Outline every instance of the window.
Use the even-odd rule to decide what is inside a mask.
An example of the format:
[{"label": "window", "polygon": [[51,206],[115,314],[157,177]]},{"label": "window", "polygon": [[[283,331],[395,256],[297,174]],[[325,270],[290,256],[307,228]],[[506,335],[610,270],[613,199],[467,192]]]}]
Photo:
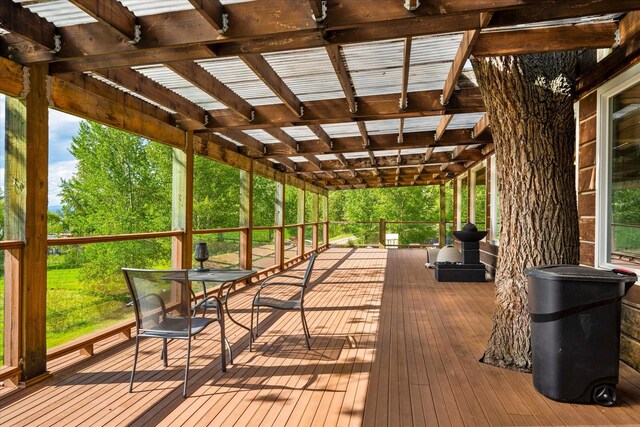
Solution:
[{"label": "window", "polygon": [[457,229],[461,229],[463,225],[467,223],[469,219],[468,216],[468,194],[469,188],[468,181],[468,175],[466,172],[464,175],[458,178],[457,183],[458,187],[457,190],[457,208],[458,212],[457,221]]},{"label": "window", "polygon": [[640,170],[638,166],[640,159],[640,66],[636,66],[601,87],[598,91],[598,153],[597,164],[598,178],[596,224],[596,257],[598,266],[607,267],[619,266],[640,271]]},{"label": "window", "polygon": [[493,155],[490,162],[491,166],[491,192],[490,190],[491,198],[490,208],[491,210],[491,224],[490,231],[491,229],[490,239],[494,244],[498,244],[501,229],[500,212],[499,195],[497,181],[498,181],[497,168],[496,156]]},{"label": "window", "polygon": [[486,166],[484,162],[481,165],[473,169],[471,173],[471,198],[470,221],[476,225],[479,230],[486,230]]}]

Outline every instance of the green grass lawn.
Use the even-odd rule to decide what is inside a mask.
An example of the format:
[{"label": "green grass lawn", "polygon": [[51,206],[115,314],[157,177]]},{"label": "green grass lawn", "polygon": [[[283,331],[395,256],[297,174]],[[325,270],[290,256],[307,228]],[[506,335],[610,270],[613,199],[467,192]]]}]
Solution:
[{"label": "green grass lawn", "polygon": [[50,348],[67,342],[84,335],[103,329],[124,319],[133,318],[133,310],[125,306],[127,300],[124,279],[122,283],[122,295],[112,295],[101,293],[80,280],[81,268],[68,268],[66,269],[53,269],[48,271],[47,290],[47,347]]}]

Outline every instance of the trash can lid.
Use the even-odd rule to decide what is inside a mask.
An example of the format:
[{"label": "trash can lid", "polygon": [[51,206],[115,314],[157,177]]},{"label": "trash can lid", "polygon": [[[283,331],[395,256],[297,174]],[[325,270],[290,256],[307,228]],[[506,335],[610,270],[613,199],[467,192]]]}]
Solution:
[{"label": "trash can lid", "polygon": [[536,278],[556,280],[560,279],[573,280],[580,280],[604,282],[619,283],[622,281],[628,283],[637,281],[637,276],[632,273],[620,273],[609,270],[602,270],[590,267],[574,265],[559,264],[561,265],[543,265],[525,269],[528,275]]}]

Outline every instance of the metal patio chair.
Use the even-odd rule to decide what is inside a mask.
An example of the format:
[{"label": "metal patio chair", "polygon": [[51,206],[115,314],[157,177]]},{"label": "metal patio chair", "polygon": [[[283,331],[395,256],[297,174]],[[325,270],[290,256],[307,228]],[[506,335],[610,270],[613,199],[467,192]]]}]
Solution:
[{"label": "metal patio chair", "polygon": [[[191,302],[192,293],[187,270],[147,270],[122,268],[132,300],[136,321],[135,353],[130,381],[129,392],[133,392],[133,384],[138,357],[140,338],[158,338],[163,340],[161,357],[164,363],[164,367],[168,367],[168,342],[174,339],[187,340],[186,362],[182,397],[186,397],[188,381],[191,338],[196,336],[217,319],[194,317]],[[225,364],[225,348],[224,335],[222,331],[222,351],[223,371]]]},{"label": "metal patio chair", "polygon": [[[300,311],[301,315],[301,319],[307,347],[310,351],[310,334],[304,311],[304,297],[305,291],[308,285],[317,253],[313,253],[308,262],[306,270],[303,277],[284,274],[277,274],[270,277],[263,281],[252,302],[251,314],[250,337],[250,350],[251,352],[254,338],[253,328],[254,308],[256,312],[256,318],[255,337],[259,337],[259,317],[260,307],[265,307],[273,309],[289,311]],[[281,299],[263,295],[263,290],[272,286],[283,286],[296,287],[300,288],[299,294],[295,297],[288,299]],[[275,281],[282,278],[293,278],[300,281],[297,283]]]}]

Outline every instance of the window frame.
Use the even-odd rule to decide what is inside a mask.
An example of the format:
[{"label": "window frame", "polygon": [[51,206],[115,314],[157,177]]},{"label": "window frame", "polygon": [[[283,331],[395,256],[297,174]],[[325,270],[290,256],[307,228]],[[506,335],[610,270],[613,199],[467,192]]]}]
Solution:
[{"label": "window frame", "polygon": [[498,226],[500,225],[498,219],[498,202],[499,198],[497,180],[498,182],[496,155],[494,154],[489,158],[491,159],[490,166],[490,201],[489,199],[490,207],[490,224],[489,239],[491,243],[497,246],[499,245],[499,237],[497,234]]},{"label": "window frame", "polygon": [[[469,181],[470,175],[468,171],[465,172],[456,177],[456,204],[455,221],[457,230],[461,230],[462,226],[462,216],[461,218],[462,211],[461,206],[462,208],[462,181],[467,178],[467,197],[470,189],[470,183]],[[469,206],[467,206],[467,223],[469,220]],[[467,203],[466,199],[464,202]]]},{"label": "window frame", "polygon": [[636,268],[614,263],[608,260],[611,248],[610,235],[610,224],[612,215],[611,208],[611,196],[610,185],[612,156],[610,147],[612,132],[610,120],[611,106],[612,99],[627,89],[640,83],[640,64],[634,66],[600,86],[597,90],[596,151],[596,191],[595,246],[595,268],[623,268],[634,271],[636,274],[640,274],[640,265]]},{"label": "window frame", "polygon": [[470,170],[468,185],[469,183],[470,200],[468,216],[468,222],[478,225],[476,222],[476,197],[477,199],[476,186],[477,172],[484,167],[485,171],[485,221],[483,225],[486,230],[486,204],[487,200],[486,195],[486,177],[487,163],[485,158]]}]

